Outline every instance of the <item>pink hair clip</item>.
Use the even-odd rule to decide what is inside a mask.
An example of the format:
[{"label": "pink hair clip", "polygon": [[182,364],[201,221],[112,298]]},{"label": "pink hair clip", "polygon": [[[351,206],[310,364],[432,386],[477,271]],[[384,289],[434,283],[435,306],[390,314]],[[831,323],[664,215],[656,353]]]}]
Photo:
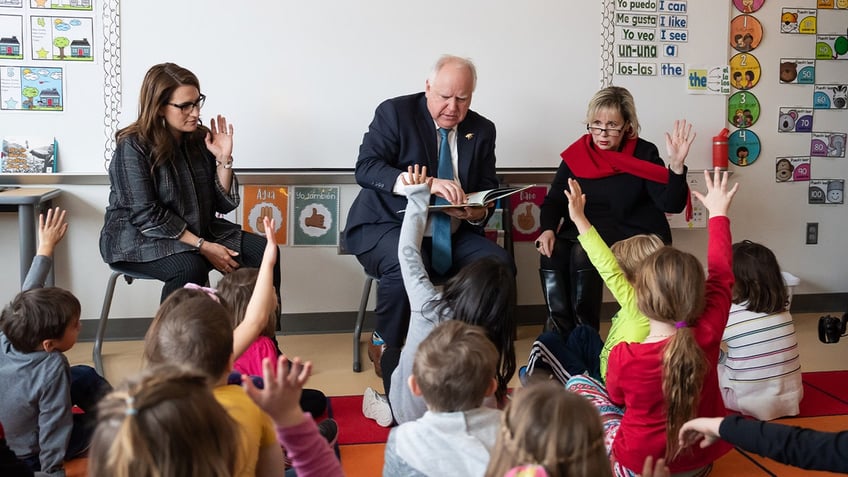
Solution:
[{"label": "pink hair clip", "polygon": [[213,288],[206,287],[193,283],[185,283],[184,288],[188,289],[197,290],[201,291],[205,293],[212,299],[216,302],[220,304],[220,300],[217,294],[217,290]]}]

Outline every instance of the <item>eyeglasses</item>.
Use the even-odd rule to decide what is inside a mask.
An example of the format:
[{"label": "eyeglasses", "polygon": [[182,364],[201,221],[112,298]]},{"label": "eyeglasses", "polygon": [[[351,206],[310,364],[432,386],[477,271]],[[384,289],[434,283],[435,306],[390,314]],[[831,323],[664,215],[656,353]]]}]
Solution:
[{"label": "eyeglasses", "polygon": [[184,114],[188,114],[192,112],[195,107],[199,110],[202,108],[205,102],[206,98],[205,94],[200,94],[198,100],[194,102],[187,102],[178,104],[172,103],[166,103],[169,105],[178,108]]},{"label": "eyeglasses", "polygon": [[604,128],[593,126],[586,125],[587,131],[594,135],[601,135],[604,133],[611,137],[617,137],[621,135],[625,127],[619,128]]}]

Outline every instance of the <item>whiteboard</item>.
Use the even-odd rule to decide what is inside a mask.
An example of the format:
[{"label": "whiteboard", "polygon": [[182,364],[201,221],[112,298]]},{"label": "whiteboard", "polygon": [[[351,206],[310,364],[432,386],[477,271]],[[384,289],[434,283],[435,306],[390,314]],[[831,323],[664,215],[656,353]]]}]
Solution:
[{"label": "whiteboard", "polygon": [[[526,2],[491,0],[411,2],[384,0],[353,1],[347,0],[236,2],[229,0],[106,0],[94,4],[104,9],[119,5],[119,40],[100,38],[101,47],[120,55],[120,73],[99,62],[94,65],[69,65],[66,75],[67,105],[65,112],[51,115],[17,114],[11,129],[3,113],[3,128],[21,135],[33,130],[54,131],[59,143],[61,172],[103,171],[111,115],[122,128],[137,118],[137,95],[145,72],[153,64],[170,61],[190,69],[199,77],[203,93],[209,96],[201,116],[207,123],[214,114],[225,114],[236,128],[234,155],[237,168],[349,169],[354,166],[360,143],[377,105],[386,98],[422,91],[432,63],[444,52],[472,58],[477,65],[479,79],[471,107],[496,123],[498,133],[496,154],[499,168],[557,167],[560,152],[584,132],[586,103],[602,83],[603,12],[613,1],[530,0]],[[709,151],[709,138],[724,120],[724,97],[688,97],[681,79],[613,77],[611,82],[633,89],[643,129],[642,136],[662,147],[663,133],[677,116],[696,120],[700,135],[695,150]],[[680,62],[726,63],[728,5],[690,1],[691,39]],[[120,84],[120,101],[111,109],[106,95],[113,84]],[[690,167],[703,167],[710,159],[692,158]]]}]

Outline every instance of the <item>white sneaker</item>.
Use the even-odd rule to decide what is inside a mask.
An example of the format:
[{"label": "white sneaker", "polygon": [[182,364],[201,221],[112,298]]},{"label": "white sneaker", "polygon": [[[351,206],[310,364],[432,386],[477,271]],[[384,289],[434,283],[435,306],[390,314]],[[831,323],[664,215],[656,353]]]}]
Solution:
[{"label": "white sneaker", "polygon": [[390,427],[393,421],[393,418],[390,406],[387,399],[384,395],[380,394],[370,387],[365,390],[363,397],[362,412],[364,416],[375,421],[382,427]]}]

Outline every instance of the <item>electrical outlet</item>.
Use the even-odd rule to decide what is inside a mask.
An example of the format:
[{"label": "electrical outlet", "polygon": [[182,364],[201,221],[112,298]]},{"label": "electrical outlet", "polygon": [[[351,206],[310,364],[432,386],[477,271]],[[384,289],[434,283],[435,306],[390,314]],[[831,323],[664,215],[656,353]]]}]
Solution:
[{"label": "electrical outlet", "polygon": [[819,223],[806,223],[806,244],[818,244],[818,229]]}]

